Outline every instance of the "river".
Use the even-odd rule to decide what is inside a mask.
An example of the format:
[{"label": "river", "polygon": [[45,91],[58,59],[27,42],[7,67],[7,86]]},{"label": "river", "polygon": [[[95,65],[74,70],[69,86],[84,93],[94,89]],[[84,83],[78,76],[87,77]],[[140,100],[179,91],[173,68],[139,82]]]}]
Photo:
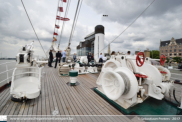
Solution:
[{"label": "river", "polygon": [[8,63],[7,66],[8,69],[12,69],[15,68],[16,62],[15,60],[0,60],[0,82],[0,87],[10,81],[11,81],[11,78],[13,70],[9,71],[8,72],[8,76],[11,77],[7,80],[3,82],[1,82],[3,80],[7,79],[7,73],[1,73],[5,71],[6,71],[6,64],[4,64],[2,63],[10,62],[12,63]]}]

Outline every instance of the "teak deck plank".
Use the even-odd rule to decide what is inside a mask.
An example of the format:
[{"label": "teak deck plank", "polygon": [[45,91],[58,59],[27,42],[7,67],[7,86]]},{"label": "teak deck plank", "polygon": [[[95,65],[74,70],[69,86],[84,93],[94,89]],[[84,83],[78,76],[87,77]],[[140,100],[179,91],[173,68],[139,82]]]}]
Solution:
[{"label": "teak deck plank", "polygon": [[0,93],[0,104],[2,100],[3,99],[5,94],[10,91],[10,88],[8,88],[6,89]]},{"label": "teak deck plank", "polygon": [[[107,107],[109,104],[99,98],[101,97],[96,94],[91,92],[93,91],[88,92],[90,93],[94,96],[94,100],[96,101],[93,101],[97,103],[95,104],[100,104],[100,106],[105,107]],[[122,114],[116,110],[117,111],[113,114]],[[82,81],[81,79],[79,80]],[[85,80],[84,78],[83,80]],[[89,86],[88,84],[87,86]],[[91,80],[90,79],[90,81],[91,81]],[[84,82],[82,82],[82,83],[83,83]],[[88,89],[89,89],[89,88],[88,87]],[[114,109],[115,111],[115,108]]]},{"label": "teak deck plank", "polygon": [[[29,115],[29,117],[31,117],[33,112],[33,108],[35,100],[34,98],[33,101],[32,99],[29,105],[29,109],[27,115]],[[26,122],[31,122],[31,120],[27,120]]]},{"label": "teak deck plank", "polygon": [[11,97],[10,99],[11,95],[8,93],[3,97],[5,98],[1,101],[0,106],[0,111],[3,110],[4,107],[6,110],[6,105],[7,107],[10,103],[11,101]]},{"label": "teak deck plank", "polygon": [[[46,106],[45,99],[46,101],[45,96],[45,80],[46,82],[45,77],[41,77],[41,94],[40,94],[42,98],[42,102],[41,100],[42,104],[41,102],[42,110],[42,115],[46,115]],[[44,71],[43,69],[42,72]]]},{"label": "teak deck plank", "polygon": [[[54,81],[53,83],[52,81],[52,87],[54,87],[54,93],[55,91],[54,95],[55,93],[55,98],[54,98],[57,102],[58,103],[53,102],[57,105],[57,107],[59,110],[59,115],[64,115],[66,112],[68,115],[68,111],[66,110],[66,106],[64,101],[62,97],[63,94],[60,94],[60,90],[61,91],[59,87],[58,89],[58,86],[56,84],[55,79],[53,74],[51,78],[53,82]],[[52,70],[50,73],[52,74]]]},{"label": "teak deck plank", "polygon": [[[10,111],[10,113],[8,114],[7,115],[14,115],[14,113],[18,104],[18,102],[15,102],[15,103],[13,102],[12,103],[14,103],[13,105],[12,108],[10,108],[11,111]],[[6,114],[5,114],[6,115]]]},{"label": "teak deck plank", "polygon": [[53,106],[52,96],[50,82],[50,78],[49,80],[50,75],[47,69],[45,70],[47,70],[46,74],[47,80],[47,84],[48,88],[47,86],[48,95],[49,105],[50,110],[48,111],[50,111],[50,115],[52,115],[52,111],[54,110],[54,104]]},{"label": "teak deck plank", "polygon": [[[57,85],[56,85],[59,89],[58,90],[58,94],[59,92],[61,96],[62,94],[62,98],[66,100],[67,102],[68,100],[67,106],[66,104],[66,109],[70,110],[69,113],[70,111],[70,115],[78,115],[77,111],[76,110],[71,102],[71,100],[70,99],[72,98],[69,98],[66,92],[63,93],[62,91],[66,91],[67,90],[63,88],[65,87],[61,87],[64,86],[59,84],[59,80],[57,79],[58,78],[53,75],[54,77],[54,79]],[[79,120],[77,121],[81,121],[81,119],[80,118],[75,118]],[[53,72],[53,74],[57,72],[53,71],[52,74]],[[60,90],[61,89],[63,90]]]},{"label": "teak deck plank", "polygon": [[45,95],[45,101],[46,111],[46,115],[51,115],[50,104],[48,90],[48,79],[47,74],[44,70],[46,69],[44,68],[43,72],[45,72],[43,78],[44,76],[45,87],[45,91],[44,89]]},{"label": "teak deck plank", "polygon": [[0,114],[1,116],[1,114],[8,115],[14,103],[9,100],[6,104],[2,110]]},{"label": "teak deck plank", "polygon": [[[68,101],[69,101],[69,104],[71,105],[71,107],[73,110],[74,111],[74,115],[78,115],[78,114],[83,115],[77,106],[77,105],[75,105],[75,102],[72,97],[70,96],[70,92],[68,91],[68,89],[66,89],[65,87],[61,87],[61,89],[64,89],[65,92],[63,94],[65,94],[65,95]],[[63,82],[59,82],[59,79],[56,77],[56,80],[58,80],[58,81],[56,82],[58,84],[58,86],[64,86],[64,83]],[[81,121],[79,117],[77,117],[78,121]],[[83,119],[82,117],[83,121],[85,121],[85,119]],[[77,109],[75,110],[75,108]],[[62,84],[60,85],[60,84]],[[74,104],[72,105],[72,104]],[[74,107],[73,106],[74,105]],[[76,111],[76,110],[78,110]],[[78,113],[77,112],[78,111]],[[62,90],[61,90],[62,91]],[[67,92],[67,93],[66,92]],[[69,96],[69,97],[68,97]],[[71,102],[72,101],[72,102]]]},{"label": "teak deck plank", "polygon": [[[85,104],[85,103],[80,100],[82,99],[79,94],[74,94],[77,92],[73,90],[76,90],[71,88],[72,87],[67,87],[72,91],[69,93],[73,93],[71,95],[74,100],[80,108],[82,108],[83,111],[85,111],[86,115],[93,115]],[[90,118],[94,121],[96,121],[96,119],[94,118]],[[66,81],[65,80],[65,82],[66,82]]]},{"label": "teak deck plank", "polygon": [[[10,88],[5,89],[4,91],[0,93],[0,115],[52,115],[52,112],[56,109],[54,108],[58,108],[59,114],[57,115],[122,115],[122,113],[120,112],[111,105],[92,90],[92,88],[97,87],[96,81],[99,75],[100,74],[90,74],[80,75],[77,77],[79,84],[78,86],[68,86],[66,83],[70,81],[69,77],[59,77],[58,74],[58,69],[52,68],[45,66],[42,72],[44,72],[41,81],[41,93],[39,97],[35,99],[27,101],[26,103],[19,103],[11,101]],[[94,121],[104,121],[108,122],[111,121],[115,121],[111,118],[104,116],[99,119],[95,116],[90,118]],[[180,94],[179,90],[181,90],[181,85],[173,84],[176,89],[176,97],[179,101],[180,99]],[[88,117],[78,117],[77,116],[76,121],[89,121]],[[130,120],[126,117],[120,118],[122,117],[115,117],[119,120],[122,121],[128,121]]]},{"label": "teak deck plank", "polygon": [[[103,110],[103,108],[99,105],[96,103],[94,102],[96,102],[95,99],[96,98],[92,99],[88,99],[85,101],[90,101],[93,106],[95,104],[96,109],[98,110],[97,115],[100,115],[98,114],[103,115],[108,115],[108,111]],[[109,121],[111,120],[108,118],[104,118],[106,117],[100,119],[107,119],[108,122]],[[87,93],[88,96],[92,97],[90,93]],[[106,121],[106,120],[102,120],[105,121]],[[89,102],[88,104],[90,104]],[[88,92],[88,91],[87,90],[87,92]],[[92,91],[91,90],[91,92],[92,92]]]},{"label": "teak deck plank", "polygon": [[[7,90],[3,92],[1,97],[0,98],[1,98],[0,101],[0,108],[4,106],[1,105],[6,102],[3,102],[6,100],[9,94],[10,90],[9,88],[4,90]],[[0,110],[1,112],[1,108]]]}]

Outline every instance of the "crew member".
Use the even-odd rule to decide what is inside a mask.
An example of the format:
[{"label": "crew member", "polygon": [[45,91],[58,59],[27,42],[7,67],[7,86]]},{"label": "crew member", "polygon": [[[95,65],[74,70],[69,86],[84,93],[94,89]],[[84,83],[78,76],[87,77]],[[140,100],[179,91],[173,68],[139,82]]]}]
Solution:
[{"label": "crew member", "polygon": [[49,55],[49,67],[52,67],[53,57],[52,50],[50,50]]},{"label": "crew member", "polygon": [[61,51],[59,51],[56,53],[56,57],[55,68],[57,67],[57,62],[59,61],[60,64],[60,60],[62,56]]},{"label": "crew member", "polygon": [[94,54],[92,54],[92,59],[90,59],[94,61]]},{"label": "crew member", "polygon": [[62,54],[63,60],[63,62],[65,62],[66,56],[66,52],[65,51],[67,50],[64,50]]},{"label": "crew member", "polygon": [[59,64],[61,62],[62,54],[60,49],[61,58],[60,56]]},{"label": "crew member", "polygon": [[88,56],[87,55],[88,63],[92,60],[92,56],[90,52]]},{"label": "crew member", "polygon": [[76,57],[75,52],[73,56],[74,61],[76,61]]},{"label": "crew member", "polygon": [[131,52],[129,51],[128,50],[127,55],[130,55]]},{"label": "crew member", "polygon": [[115,55],[115,51],[112,51],[111,55]]},{"label": "crew member", "polygon": [[99,58],[99,63],[102,62],[103,62],[103,56],[101,52]]}]

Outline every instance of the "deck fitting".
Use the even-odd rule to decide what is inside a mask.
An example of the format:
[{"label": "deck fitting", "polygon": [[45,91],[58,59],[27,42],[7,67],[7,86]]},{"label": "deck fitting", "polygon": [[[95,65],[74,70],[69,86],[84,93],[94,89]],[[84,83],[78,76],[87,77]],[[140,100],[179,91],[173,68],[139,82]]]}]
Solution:
[{"label": "deck fitting", "polygon": [[69,86],[78,86],[80,83],[79,82],[73,83],[67,82],[66,84]]}]

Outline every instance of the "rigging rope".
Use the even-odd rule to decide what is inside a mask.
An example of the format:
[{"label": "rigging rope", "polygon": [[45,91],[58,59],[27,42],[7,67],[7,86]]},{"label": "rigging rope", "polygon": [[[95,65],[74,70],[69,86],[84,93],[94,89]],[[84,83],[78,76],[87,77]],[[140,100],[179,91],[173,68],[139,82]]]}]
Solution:
[{"label": "rigging rope", "polygon": [[71,38],[73,31],[73,29],[75,25],[75,21],[78,9],[80,1],[81,0],[78,0],[77,6],[75,14],[73,23],[72,28],[70,35],[68,46],[70,45]]},{"label": "rigging rope", "polygon": [[[54,33],[55,31],[56,26],[55,28],[55,26],[57,22],[57,14],[59,16],[60,13],[58,9],[59,9],[60,0],[58,0],[58,3],[56,16],[54,28]],[[59,22],[58,20],[58,24],[59,26]],[[53,37],[54,39],[54,35],[53,33]],[[57,30],[58,32],[58,29]]]},{"label": "rigging rope", "polygon": [[[153,4],[155,0],[153,0],[148,6],[148,7],[144,9],[145,10],[141,12],[141,15],[140,13],[138,17],[134,19],[135,20],[131,22],[133,23],[130,23],[128,27],[123,30],[119,35],[106,46],[101,50],[100,51],[104,50],[107,46],[113,42],[121,35],[135,22],[148,8]],[[96,55],[99,54],[98,52]]]},{"label": "rigging rope", "polygon": [[77,17],[76,18],[75,27],[74,25],[73,33],[71,37],[70,41],[70,43],[74,34],[74,30],[75,30],[78,18],[82,4],[83,0],[82,0],[80,4],[80,6]]},{"label": "rigging rope", "polygon": [[[68,0],[68,3],[67,4],[65,13],[64,18],[66,18],[69,10],[69,5],[70,7],[71,0]],[[59,48],[61,40],[62,34],[64,29],[65,21],[63,21],[61,32],[59,41],[58,48]]]},{"label": "rigging rope", "polygon": [[45,54],[47,59],[47,56],[40,41],[37,35],[32,23],[27,12],[23,2],[23,0],[21,0],[22,4],[27,15],[30,23],[32,27],[37,38],[42,48],[42,49],[44,52]]}]

